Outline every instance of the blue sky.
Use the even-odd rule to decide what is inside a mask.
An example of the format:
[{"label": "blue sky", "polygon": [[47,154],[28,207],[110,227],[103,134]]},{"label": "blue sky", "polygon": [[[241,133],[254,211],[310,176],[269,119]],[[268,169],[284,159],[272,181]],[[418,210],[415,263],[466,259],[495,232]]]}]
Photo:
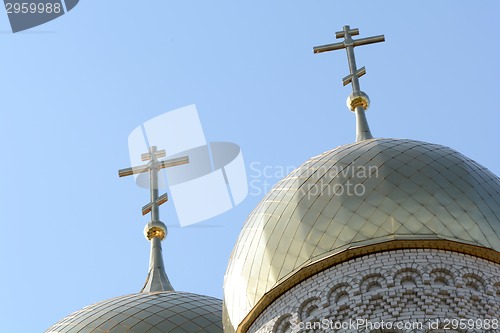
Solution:
[{"label": "blue sky", "polygon": [[375,137],[411,138],[452,147],[500,175],[499,141],[500,106],[496,99],[499,88],[499,1],[296,1],[145,1],[138,3],[114,0],[98,1],[83,0],[71,12],[51,22],[22,33],[11,34],[6,12],[0,12],[0,36],[2,73],[0,77],[0,151],[2,155],[0,197],[0,333],[41,332],[66,315],[91,303],[139,291],[147,275],[149,246],[141,231],[149,218],[141,216],[140,208],[148,201],[148,193],[129,179],[118,179],[117,170],[129,166],[127,136],[136,126],[162,113],[195,103],[208,140],[235,142],[242,148],[252,193],[235,209],[192,227],[179,228],[172,204],[162,205],[161,218],[171,228],[163,246],[167,272],[175,289],[222,297],[223,278],[229,255],[247,215],[269,189],[285,172],[317,154],[354,140],[354,116],[344,105],[351,88],[342,86],[340,79],[349,73],[344,50],[313,56],[312,46],[336,42],[334,34],[346,24],[360,29],[361,38],[385,33],[387,42],[356,48],[357,67],[365,66],[368,74],[361,78],[361,87],[372,99],[367,116]]}]

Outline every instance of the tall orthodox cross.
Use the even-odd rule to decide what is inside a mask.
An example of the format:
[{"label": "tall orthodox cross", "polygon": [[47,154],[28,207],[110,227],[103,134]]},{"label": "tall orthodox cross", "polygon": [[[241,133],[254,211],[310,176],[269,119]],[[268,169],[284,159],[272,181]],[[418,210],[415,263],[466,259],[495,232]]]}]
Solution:
[{"label": "tall orthodox cross", "polygon": [[360,34],[358,28],[352,29],[346,24],[342,31],[336,32],[336,38],[344,38],[343,42],[318,46],[313,48],[314,53],[319,53],[342,49],[346,49],[348,59],[350,74],[342,79],[343,85],[352,84],[352,93],[347,100],[347,107],[356,114],[356,142],[373,138],[364,112],[368,109],[370,101],[367,94],[360,90],[359,78],[367,73],[365,67],[357,69],[354,52],[354,47],[364,45],[386,41],[384,35],[377,36],[353,40],[352,37]]},{"label": "tall orthodox cross", "polygon": [[119,170],[119,177],[128,176],[139,173],[149,172],[150,178],[150,202],[142,207],[142,214],[151,213],[151,220],[145,227],[144,232],[146,237],[151,243],[151,251],[148,277],[144,286],[140,292],[174,291],[169,281],[165,271],[162,254],[161,241],[167,236],[167,228],[165,224],[160,221],[159,212],[159,206],[167,201],[168,197],[166,193],[160,196],[158,194],[158,173],[160,169],[166,168],[189,163],[189,158],[187,156],[161,161],[158,159],[166,156],[165,150],[157,150],[157,146],[152,146],[147,153],[141,155],[142,161],[150,161],[143,165]]}]

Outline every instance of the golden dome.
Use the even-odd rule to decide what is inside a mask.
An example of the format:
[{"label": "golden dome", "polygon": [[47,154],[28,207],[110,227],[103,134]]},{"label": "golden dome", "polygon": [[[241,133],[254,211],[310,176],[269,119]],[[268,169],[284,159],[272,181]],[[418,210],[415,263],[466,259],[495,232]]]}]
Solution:
[{"label": "golden dome", "polygon": [[222,333],[221,308],[221,300],[212,297],[183,292],[165,291],[152,293],[139,293],[118,297],[90,305],[66,317],[48,329],[45,333],[80,333],[103,332],[116,333],[120,332],[139,333],[147,332],[152,333],[185,333],[189,332],[210,333]]},{"label": "golden dome", "polygon": [[[391,139],[370,139],[339,147],[312,158],[275,185],[249,216],[234,248],[225,277],[223,318],[226,332],[235,330],[263,298],[268,296],[293,277],[303,278],[307,268],[341,256],[354,249],[364,249],[356,255],[389,249],[380,245],[392,243],[400,247],[435,247],[446,242],[451,250],[460,251],[464,248],[483,249],[499,261],[500,241],[500,179],[484,167],[454,150],[440,145],[411,140]],[[287,283],[286,289],[294,285]]]}]

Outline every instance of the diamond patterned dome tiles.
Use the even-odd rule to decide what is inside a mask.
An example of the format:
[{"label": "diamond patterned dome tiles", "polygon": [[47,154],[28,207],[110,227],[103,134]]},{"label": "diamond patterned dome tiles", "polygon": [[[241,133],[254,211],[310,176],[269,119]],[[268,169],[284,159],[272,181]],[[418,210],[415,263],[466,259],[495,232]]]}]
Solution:
[{"label": "diamond patterned dome tiles", "polygon": [[275,185],[248,217],[231,256],[225,279],[224,290],[224,322],[235,329],[264,294],[280,284],[285,279],[309,264],[350,248],[401,239],[419,240],[442,239],[480,246],[500,251],[500,179],[484,167],[454,150],[440,145],[410,140],[392,139],[371,139],[339,147],[312,158]]},{"label": "diamond patterned dome tiles", "polygon": [[48,329],[45,333],[88,333],[93,332],[126,333],[165,333],[169,332],[176,333],[222,333],[221,307],[223,303],[218,299],[211,297],[182,292],[175,292],[141,293],[118,297],[90,305],[66,317]]}]

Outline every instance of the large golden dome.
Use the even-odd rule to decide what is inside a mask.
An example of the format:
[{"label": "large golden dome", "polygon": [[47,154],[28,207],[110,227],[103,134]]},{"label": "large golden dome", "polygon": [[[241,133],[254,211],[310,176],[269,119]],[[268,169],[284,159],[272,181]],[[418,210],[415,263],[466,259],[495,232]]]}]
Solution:
[{"label": "large golden dome", "polygon": [[223,315],[226,332],[235,330],[259,306],[265,306],[267,298],[272,298],[309,276],[338,262],[364,254],[396,248],[416,248],[421,247],[438,248],[473,254],[500,262],[500,179],[484,167],[454,150],[440,145],[411,140],[393,139],[370,139],[339,147],[312,158],[275,185],[248,217],[231,256],[225,278]]}]

